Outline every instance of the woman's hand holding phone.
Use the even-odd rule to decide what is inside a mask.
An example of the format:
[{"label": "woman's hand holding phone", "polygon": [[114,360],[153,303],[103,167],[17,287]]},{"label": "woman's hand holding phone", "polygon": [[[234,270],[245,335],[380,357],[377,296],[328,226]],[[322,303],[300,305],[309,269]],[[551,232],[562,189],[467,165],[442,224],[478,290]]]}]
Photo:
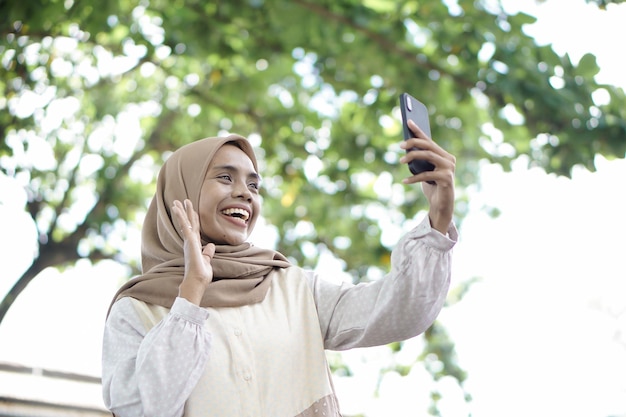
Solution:
[{"label": "woman's hand holding phone", "polygon": [[433,170],[420,172],[402,180],[406,184],[421,182],[423,191],[429,202],[429,215],[431,226],[445,235],[452,221],[455,195],[454,188],[454,178],[456,162],[456,158],[442,148],[427,135],[414,121],[409,119],[406,124],[414,137],[405,140],[400,146],[408,152],[400,158],[400,163],[410,164],[413,160],[420,160],[425,161],[433,165]]}]

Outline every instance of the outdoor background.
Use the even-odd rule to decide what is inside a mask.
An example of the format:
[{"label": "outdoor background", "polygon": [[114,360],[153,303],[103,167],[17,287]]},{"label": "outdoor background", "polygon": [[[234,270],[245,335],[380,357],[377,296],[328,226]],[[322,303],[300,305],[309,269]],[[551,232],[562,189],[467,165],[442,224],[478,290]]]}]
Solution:
[{"label": "outdoor background", "polygon": [[[138,271],[140,226],[158,168],[171,150],[194,139],[232,132],[248,135],[258,148],[264,177],[264,218],[251,239],[257,245],[277,248],[302,266],[315,268],[332,280],[377,280],[388,267],[389,252],[400,235],[423,218],[426,206],[418,188],[400,185],[407,168],[398,165],[400,130],[397,94],[407,90],[430,106],[433,138],[457,156],[457,220],[462,238],[455,248],[452,291],[436,324],[424,335],[400,344],[329,355],[345,416],[519,416],[626,417],[626,221],[626,116],[624,51],[626,4],[586,0],[506,1],[363,1],[103,2],[96,7],[69,0],[62,2],[0,2],[0,262],[0,363],[99,377],[103,316],[118,285]],[[98,407],[101,403],[99,390],[17,377],[0,371],[0,395]]]}]

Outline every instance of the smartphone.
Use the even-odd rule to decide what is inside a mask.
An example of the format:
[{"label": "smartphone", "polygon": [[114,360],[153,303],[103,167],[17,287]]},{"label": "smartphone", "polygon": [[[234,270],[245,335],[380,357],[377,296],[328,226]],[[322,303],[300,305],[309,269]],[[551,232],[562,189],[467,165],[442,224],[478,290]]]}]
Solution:
[{"label": "smartphone", "polygon": [[[402,93],[399,98],[402,118],[404,140],[415,137],[414,135],[408,126],[408,121],[413,120],[422,131],[430,138],[431,134],[427,107],[421,102],[407,93]],[[409,169],[414,175],[425,171],[430,171],[434,170],[434,165],[427,161],[423,160],[414,160],[409,163]],[[407,149],[408,152],[417,148]]]}]

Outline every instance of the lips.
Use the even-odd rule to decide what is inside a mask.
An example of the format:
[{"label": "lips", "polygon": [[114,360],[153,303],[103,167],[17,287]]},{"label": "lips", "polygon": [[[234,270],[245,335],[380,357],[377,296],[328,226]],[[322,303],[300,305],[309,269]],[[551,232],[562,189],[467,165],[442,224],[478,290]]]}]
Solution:
[{"label": "lips", "polygon": [[250,212],[245,209],[241,208],[228,208],[221,211],[222,214],[235,218],[240,219],[244,222],[247,222],[250,217]]}]

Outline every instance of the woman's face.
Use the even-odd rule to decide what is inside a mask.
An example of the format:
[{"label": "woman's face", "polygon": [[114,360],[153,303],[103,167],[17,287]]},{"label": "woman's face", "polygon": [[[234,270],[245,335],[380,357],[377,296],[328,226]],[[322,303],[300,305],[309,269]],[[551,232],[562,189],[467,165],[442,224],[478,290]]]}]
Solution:
[{"label": "woman's face", "polygon": [[208,241],[217,244],[239,245],[245,241],[252,231],[260,212],[259,177],[250,158],[237,146],[226,144],[219,149],[210,164],[201,190],[198,210],[201,232]]}]

